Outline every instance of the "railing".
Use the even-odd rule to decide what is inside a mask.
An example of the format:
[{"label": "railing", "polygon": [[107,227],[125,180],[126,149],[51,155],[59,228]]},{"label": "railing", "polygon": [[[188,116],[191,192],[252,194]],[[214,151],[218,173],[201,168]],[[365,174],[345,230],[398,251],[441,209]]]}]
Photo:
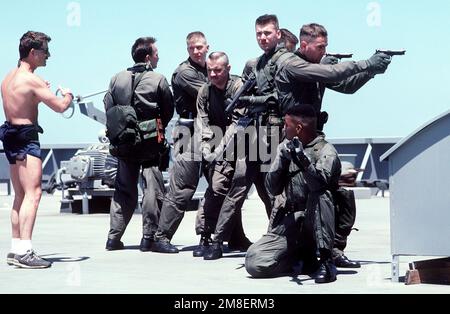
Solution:
[{"label": "railing", "polygon": [[[367,180],[366,181],[389,180],[388,162],[379,162],[381,154],[382,155],[398,142],[401,138],[336,138],[334,139],[328,139],[336,148],[342,159],[353,163],[356,168],[365,169],[358,176],[357,181]],[[62,160],[68,160],[75,154],[78,149],[84,148],[92,144],[42,144],[43,173],[42,182],[44,186],[58,170]],[[7,183],[9,179],[9,171],[5,171],[0,178],[0,183]],[[0,160],[2,169],[7,169],[7,161],[5,157]],[[0,143],[0,153],[3,153],[3,148]]]}]

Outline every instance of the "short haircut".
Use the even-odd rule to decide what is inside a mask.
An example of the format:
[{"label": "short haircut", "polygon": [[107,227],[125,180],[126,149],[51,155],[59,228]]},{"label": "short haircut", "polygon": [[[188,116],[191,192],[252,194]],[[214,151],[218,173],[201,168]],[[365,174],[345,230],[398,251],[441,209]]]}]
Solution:
[{"label": "short haircut", "polygon": [[276,29],[279,29],[279,24],[277,16],[273,14],[266,14],[261,16],[256,19],[255,25],[266,25],[270,23],[272,23],[275,25]]},{"label": "short haircut", "polygon": [[51,38],[47,35],[41,32],[28,31],[21,37],[19,47],[20,60],[22,60],[28,57],[31,50],[32,49],[41,49],[45,43],[51,42]]},{"label": "short haircut", "polygon": [[229,65],[229,59],[226,53],[225,52],[217,51],[216,52],[212,52],[208,57],[209,60],[214,61],[221,59],[224,61],[224,65],[227,66]]},{"label": "short haircut", "polygon": [[283,42],[287,40],[288,41],[292,42],[296,44],[298,44],[299,41],[295,35],[287,29],[283,28],[280,29],[281,33],[281,39]]},{"label": "short haircut", "polygon": [[319,37],[327,37],[328,35],[327,31],[324,26],[314,23],[309,23],[311,24],[307,24],[303,25],[300,31],[300,40],[303,41],[310,42],[314,40]]},{"label": "short haircut", "polygon": [[152,56],[153,54],[153,49],[152,45],[157,41],[154,37],[141,37],[136,40],[132,47],[132,52],[131,50],[133,60],[137,63],[141,63],[145,62],[145,57],[148,55]]},{"label": "short haircut", "polygon": [[190,40],[194,38],[201,38],[205,40],[206,42],[206,37],[203,32],[199,31],[195,31],[190,33],[189,33],[186,38],[186,42],[189,43]]},{"label": "short haircut", "polygon": [[289,109],[286,113],[286,115],[292,116],[297,118],[297,119],[302,125],[307,126],[316,126],[317,124],[317,115],[316,111],[311,105],[307,104],[300,104],[302,105],[297,105]]}]

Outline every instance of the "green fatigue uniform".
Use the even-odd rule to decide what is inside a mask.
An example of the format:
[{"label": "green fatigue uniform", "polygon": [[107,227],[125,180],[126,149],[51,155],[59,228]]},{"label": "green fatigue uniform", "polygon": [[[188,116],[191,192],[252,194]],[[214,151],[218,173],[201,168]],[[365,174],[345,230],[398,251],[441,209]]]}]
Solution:
[{"label": "green fatigue uniform", "polygon": [[[236,160],[235,171],[231,185],[223,203],[219,220],[214,233],[215,237],[218,241],[227,241],[234,224],[234,213],[241,214],[241,209],[249,191],[254,183],[258,193],[265,206],[266,212],[269,218],[272,208],[273,200],[267,191],[264,184],[265,177],[265,173],[261,171],[261,165],[265,163],[269,166],[271,159],[263,161],[258,157],[256,161],[250,161],[249,158],[241,159]],[[256,87],[255,96],[266,96],[273,95],[275,100],[267,103],[267,110],[263,113],[255,118],[252,125],[266,127],[268,138],[264,140],[263,146],[270,152],[271,136],[277,133],[278,138],[281,139],[281,131],[283,124],[276,99],[275,85],[274,81],[277,65],[284,59],[284,55],[287,51],[283,45],[275,48],[269,53],[248,61],[243,71],[243,79],[246,80],[253,74],[256,78]],[[249,145],[260,145],[258,138],[262,136],[257,129],[257,138],[251,139]],[[278,145],[280,139],[275,143]]]},{"label": "green fatigue uniform", "polygon": [[249,248],[245,262],[246,271],[252,276],[260,278],[277,276],[291,271],[293,266],[299,260],[300,252],[308,254],[315,254],[316,250],[327,250],[331,256],[334,238],[334,207],[331,191],[337,188],[341,169],[340,162],[334,147],[325,141],[323,135],[319,135],[315,140],[304,147],[304,154],[311,162],[307,168],[300,167],[295,163],[284,157],[281,151],[286,141],[280,144],[276,158],[266,179],[266,185],[269,192],[277,197],[271,217],[267,234]]},{"label": "green fatigue uniform", "polygon": [[[175,152],[175,157],[170,172],[169,187],[162,206],[158,229],[155,236],[156,240],[171,240],[183,218],[190,202],[197,188],[202,173],[210,184],[210,170],[208,170],[208,163],[202,160],[200,150],[201,135],[193,123],[191,127],[192,140],[183,152]],[[201,67],[189,58],[176,69],[172,77],[172,86],[175,98],[177,112],[181,118],[194,119],[197,117],[197,106],[196,104],[199,88],[207,82],[207,72],[206,67]],[[195,227],[196,233],[200,234],[204,233],[205,217],[204,219],[203,206],[198,211]],[[176,126],[173,139],[176,147],[179,140],[180,142]],[[243,234],[242,223],[239,232]]]},{"label": "green fatigue uniform", "polygon": [[[206,84],[200,89],[197,101],[198,119],[200,126],[201,133],[202,147],[206,147],[211,150],[211,142],[216,135],[211,128],[213,126],[219,128],[224,136],[228,126],[232,123],[236,124],[240,114],[242,114],[242,110],[235,110],[231,119],[225,114],[226,100],[230,98],[239,90],[242,85],[241,78],[231,75],[224,90],[219,89],[210,83]],[[223,159],[221,155],[217,159],[213,164],[213,169],[211,180],[205,195],[204,209],[205,219],[205,234],[208,238],[214,232],[218,218],[221,219],[222,215],[221,209],[223,201],[231,184],[234,172],[235,162],[232,160]],[[234,129],[232,128],[228,130],[228,134],[232,133]],[[237,219],[241,219],[238,215]]]},{"label": "green fatigue uniform", "polygon": [[298,105],[307,104],[312,105],[316,111],[318,116],[318,128],[320,132],[323,128],[324,121],[320,118],[323,97],[326,88],[327,88],[343,93],[350,94],[354,93],[372,78],[375,74],[370,65],[366,60],[355,62],[344,62],[333,65],[310,63],[298,50],[294,53],[289,53],[290,57],[286,58],[279,66],[275,81],[277,89],[281,113],[283,115],[291,108]]},{"label": "green fatigue uniform", "polygon": [[[175,157],[170,172],[169,187],[162,207],[158,230],[155,236],[156,239],[166,239],[171,240],[183,218],[190,201],[194,195],[202,172],[203,172],[208,181],[208,175],[199,158],[200,152],[197,152],[194,143],[199,140],[198,135],[194,133],[194,126],[192,122],[192,126],[188,126],[193,136],[192,140],[189,145],[183,152],[175,152]],[[197,115],[196,101],[200,87],[207,82],[207,73],[206,66],[202,67],[194,62],[190,58],[178,66],[172,76],[172,87],[174,94],[177,112],[181,118],[194,119]],[[196,230],[199,235],[203,231],[204,223],[204,219],[198,217],[196,224]],[[178,123],[174,131],[174,139],[175,146],[180,139],[177,131]],[[202,210],[200,210],[198,215],[202,216]]]},{"label": "green fatigue uniform", "polygon": [[[326,88],[342,93],[349,94],[353,94],[374,77],[376,73],[372,66],[367,61],[351,62],[343,62],[335,65],[310,63],[298,50],[279,65],[279,71],[276,76],[276,83],[280,104],[281,112],[285,113],[291,108],[298,105],[309,104],[313,106],[317,113],[318,119],[318,130],[322,132],[324,125],[328,119],[328,115],[321,113],[323,99]],[[343,227],[336,230],[336,237],[335,248],[333,251],[334,258],[342,256],[350,231],[344,231]],[[336,225],[346,225],[345,230],[351,230],[356,216],[356,210],[346,213],[339,211],[336,212]],[[343,216],[348,215],[348,220]]]},{"label": "green fatigue uniform", "polygon": [[[143,167],[144,187],[144,195],[142,207],[143,219],[143,236],[151,236],[155,233],[160,211],[160,201],[164,194],[164,186],[161,172],[158,168],[159,162],[159,153],[152,157],[136,158],[139,156],[130,156],[130,158],[119,158],[115,186],[115,190],[110,210],[110,230],[107,239],[119,241],[123,235],[137,205],[138,197],[137,186],[140,171]],[[146,64],[138,63],[133,67],[114,76],[104,99],[105,110],[107,111],[114,106],[120,104],[130,104],[131,99],[139,99],[133,103],[137,114],[138,122],[160,117],[164,129],[173,116],[174,106],[172,93],[166,79],[163,75],[156,73],[151,69],[146,68]],[[132,72],[136,72],[135,76],[142,75],[137,85],[133,96],[132,93]],[[151,148],[142,146],[142,156],[151,156],[146,153]],[[158,151],[158,147],[154,147],[154,151]]]}]

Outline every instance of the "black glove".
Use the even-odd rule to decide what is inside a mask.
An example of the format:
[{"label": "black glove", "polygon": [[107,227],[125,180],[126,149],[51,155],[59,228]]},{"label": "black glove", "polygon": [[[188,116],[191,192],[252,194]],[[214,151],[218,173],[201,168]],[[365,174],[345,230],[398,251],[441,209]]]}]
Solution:
[{"label": "black glove", "polygon": [[367,60],[368,68],[369,66],[369,71],[375,75],[376,74],[381,74],[385,72],[387,68],[391,61],[391,57],[383,53],[376,53],[371,57]]},{"label": "black glove", "polygon": [[337,64],[339,63],[339,59],[337,57],[331,56],[327,56],[323,57],[320,63],[322,64],[333,65]]},{"label": "black glove", "polygon": [[161,171],[165,171],[168,169],[170,162],[170,151],[171,147],[170,146],[166,140],[163,141],[165,142],[161,145],[160,149],[159,158],[159,170]]},{"label": "black glove", "polygon": [[301,142],[298,137],[294,137],[288,144],[287,142],[287,146],[291,154],[292,158],[292,160],[295,160],[297,158],[298,154],[303,153],[303,146]]},{"label": "black glove", "polygon": [[307,157],[304,153],[303,145],[302,144],[298,137],[294,137],[287,145],[288,148],[290,152],[292,161],[298,166],[301,171],[305,170],[309,167],[310,163],[309,159]]}]

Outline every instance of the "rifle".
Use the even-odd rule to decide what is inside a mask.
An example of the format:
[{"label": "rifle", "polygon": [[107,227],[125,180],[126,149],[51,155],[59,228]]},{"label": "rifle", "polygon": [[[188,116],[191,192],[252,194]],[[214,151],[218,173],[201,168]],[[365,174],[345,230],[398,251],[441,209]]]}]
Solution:
[{"label": "rifle", "polygon": [[268,95],[260,96],[251,95],[249,96],[243,94],[249,93],[256,84],[256,77],[253,72],[248,79],[240,89],[236,93],[233,98],[227,100],[228,104],[226,107],[225,112],[227,115],[231,114],[238,105],[245,105],[248,109],[245,115],[239,119],[232,133],[225,133],[229,136],[225,136],[214,151],[206,156],[202,157],[210,162],[216,159],[223,154],[239,130],[243,130],[247,127],[263,112],[267,112],[268,104],[277,101],[277,94],[273,93]]},{"label": "rifle", "polygon": [[248,93],[256,84],[256,76],[252,72],[250,76],[248,79],[244,84],[237,92],[234,96],[234,98],[230,99],[227,100],[228,103],[224,112],[228,115],[232,113],[235,108],[236,108],[241,96],[245,93]]},{"label": "rifle", "polygon": [[381,49],[377,49],[376,51],[377,55],[378,53],[382,53],[390,56],[390,57],[398,55],[405,55],[406,50],[391,50]]},{"label": "rifle", "polygon": [[340,59],[351,58],[353,57],[353,53],[326,53],[326,56],[329,56],[334,57]]},{"label": "rifle", "polygon": [[261,95],[255,96],[257,95],[246,96],[242,96],[238,99],[245,104],[247,104],[247,107],[255,107],[267,104],[268,103],[273,102],[277,103],[277,93],[276,92],[266,95]]}]

